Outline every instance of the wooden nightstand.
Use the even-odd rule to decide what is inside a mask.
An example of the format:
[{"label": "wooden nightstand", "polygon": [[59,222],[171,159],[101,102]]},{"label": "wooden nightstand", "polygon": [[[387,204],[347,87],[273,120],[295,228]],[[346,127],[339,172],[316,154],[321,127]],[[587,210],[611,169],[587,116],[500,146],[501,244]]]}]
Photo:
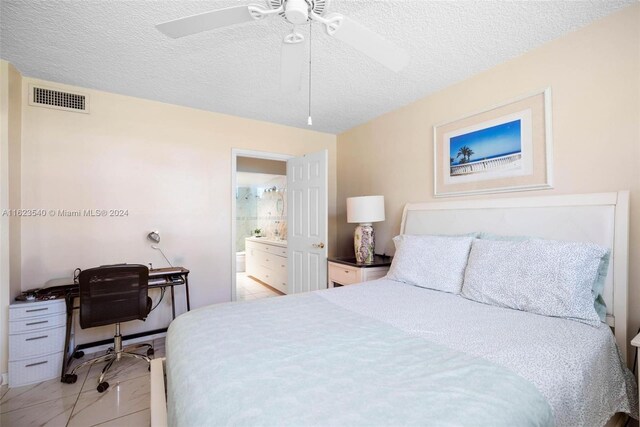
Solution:
[{"label": "wooden nightstand", "polygon": [[392,258],[387,256],[375,255],[373,263],[369,264],[361,264],[356,262],[355,258],[338,257],[328,259],[328,284],[329,288],[343,286],[378,279],[386,276],[388,270],[391,264]]}]

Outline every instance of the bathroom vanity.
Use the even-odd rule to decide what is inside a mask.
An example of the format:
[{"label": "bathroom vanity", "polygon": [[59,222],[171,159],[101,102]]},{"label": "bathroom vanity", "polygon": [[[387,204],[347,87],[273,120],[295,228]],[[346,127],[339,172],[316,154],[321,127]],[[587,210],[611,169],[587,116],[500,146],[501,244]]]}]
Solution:
[{"label": "bathroom vanity", "polygon": [[280,292],[287,293],[287,242],[285,241],[256,237],[245,238],[246,264],[246,274],[261,281]]}]

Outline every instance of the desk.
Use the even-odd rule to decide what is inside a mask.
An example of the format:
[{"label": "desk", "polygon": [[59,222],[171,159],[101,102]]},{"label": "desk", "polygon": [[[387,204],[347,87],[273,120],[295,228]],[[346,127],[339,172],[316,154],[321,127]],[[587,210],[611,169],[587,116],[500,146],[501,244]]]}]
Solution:
[{"label": "desk", "polygon": [[[68,366],[73,356],[82,349],[97,345],[102,345],[112,343],[112,340],[106,340],[83,344],[79,346],[74,346],[73,351],[69,352],[71,336],[71,332],[73,324],[73,310],[80,308],[73,305],[75,297],[79,297],[79,286],[76,282],[68,284],[39,289],[36,295],[41,298],[53,297],[65,299],[66,307],[66,327],[65,342],[61,376],[61,381],[64,377]],[[175,310],[174,287],[184,285],[185,288],[187,311],[190,311],[190,304],[188,282],[188,278],[189,270],[182,267],[169,267],[171,268],[153,269],[149,270],[149,278],[148,285],[149,289],[161,288],[165,288],[169,287],[171,292],[172,314],[173,319],[175,319]],[[124,336],[124,340],[166,332],[167,328],[163,328],[150,331]]]}]

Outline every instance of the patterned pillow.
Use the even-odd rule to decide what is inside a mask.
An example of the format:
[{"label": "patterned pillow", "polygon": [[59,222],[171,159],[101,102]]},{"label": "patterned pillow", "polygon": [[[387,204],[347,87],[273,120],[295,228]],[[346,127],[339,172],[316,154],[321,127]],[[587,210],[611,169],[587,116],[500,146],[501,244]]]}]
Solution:
[{"label": "patterned pillow", "polygon": [[465,275],[462,296],[475,301],[549,316],[571,319],[595,326],[599,325],[601,320],[594,307],[592,292],[592,286],[597,277],[601,259],[608,251],[594,244],[534,239],[523,241],[494,241],[477,239],[473,243]]},{"label": "patterned pillow", "polygon": [[[601,257],[597,276],[592,285],[592,294],[595,309],[602,322],[606,321],[606,315],[607,307],[603,297],[610,261],[610,252],[608,249],[605,254]],[[533,238],[534,237],[520,236],[506,236],[482,232],[478,234],[477,238],[485,240],[518,241],[525,241]]]},{"label": "patterned pillow", "polygon": [[421,287],[459,294],[461,289],[464,277],[464,272],[473,239],[472,237],[455,237],[420,235],[400,235],[393,239],[397,249],[387,276],[388,279],[394,280]]}]

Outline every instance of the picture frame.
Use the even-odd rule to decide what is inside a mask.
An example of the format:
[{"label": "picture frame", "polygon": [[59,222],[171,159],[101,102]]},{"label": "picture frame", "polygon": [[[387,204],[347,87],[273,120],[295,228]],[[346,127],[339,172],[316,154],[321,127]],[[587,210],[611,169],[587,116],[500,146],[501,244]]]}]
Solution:
[{"label": "picture frame", "polygon": [[434,126],[434,197],[447,197],[494,193],[536,190],[552,188],[552,134],[551,89],[547,88],[454,120]]}]

